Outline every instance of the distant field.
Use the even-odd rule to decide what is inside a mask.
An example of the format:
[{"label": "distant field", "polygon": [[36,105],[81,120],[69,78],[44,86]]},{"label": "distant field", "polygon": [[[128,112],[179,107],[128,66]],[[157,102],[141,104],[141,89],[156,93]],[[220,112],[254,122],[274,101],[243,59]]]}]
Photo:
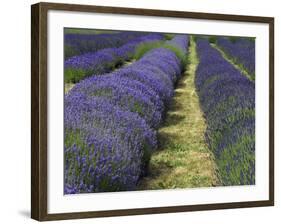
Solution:
[{"label": "distant field", "polygon": [[97,34],[108,34],[119,33],[119,31],[115,31],[101,30],[86,29],[72,28],[65,28],[64,30],[65,34],[94,34],[92,35]]}]

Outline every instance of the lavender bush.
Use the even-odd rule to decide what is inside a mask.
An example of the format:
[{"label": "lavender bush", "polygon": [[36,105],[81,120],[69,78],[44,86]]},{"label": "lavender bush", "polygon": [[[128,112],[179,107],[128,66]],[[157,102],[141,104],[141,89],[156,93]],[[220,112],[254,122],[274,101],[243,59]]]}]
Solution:
[{"label": "lavender bush", "polygon": [[206,138],[210,148],[214,153],[215,158],[219,171],[221,180],[224,185],[244,185],[255,184],[255,88],[254,83],[244,76],[221,56],[219,52],[210,46],[207,40],[197,40],[197,48],[200,61],[196,73],[196,84],[201,106],[206,118],[207,125]]},{"label": "lavender bush", "polygon": [[99,97],[88,99],[84,95],[76,92],[66,96],[65,103],[65,186],[65,193],[76,193],[91,192],[133,190],[141,173],[142,166],[145,162],[145,159],[156,146],[156,136],[154,131],[136,114],[131,112],[125,111],[121,108],[112,104],[107,100]]},{"label": "lavender bush", "polygon": [[232,41],[228,38],[221,37],[217,39],[217,45],[221,48],[230,56],[234,59],[235,63],[239,64],[250,73],[251,76],[254,80],[255,74],[255,42],[244,38],[239,38]]}]

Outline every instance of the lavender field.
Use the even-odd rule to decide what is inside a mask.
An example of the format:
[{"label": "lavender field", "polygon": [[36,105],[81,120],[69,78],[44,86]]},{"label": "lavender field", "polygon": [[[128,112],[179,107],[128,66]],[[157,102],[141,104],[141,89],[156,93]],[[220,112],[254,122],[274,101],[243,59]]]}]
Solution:
[{"label": "lavender field", "polygon": [[180,188],[249,185],[255,184],[255,85],[254,81],[255,67],[255,49],[254,40],[249,38],[238,38],[234,41],[229,37],[212,37],[183,34],[153,33],[126,31],[103,31],[66,28],[64,36],[64,80],[65,84],[64,117],[64,193],[68,194]]}]

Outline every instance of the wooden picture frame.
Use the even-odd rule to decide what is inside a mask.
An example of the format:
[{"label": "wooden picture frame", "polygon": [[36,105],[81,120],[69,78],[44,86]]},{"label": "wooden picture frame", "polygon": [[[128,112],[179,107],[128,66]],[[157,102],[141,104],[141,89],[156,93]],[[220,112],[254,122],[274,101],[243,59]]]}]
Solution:
[{"label": "wooden picture frame", "polygon": [[[31,49],[31,127],[31,133],[32,137],[31,142],[31,217],[39,221],[101,217],[119,216],[149,214],[206,210],[268,206],[274,206],[274,18],[267,17],[215,14],[196,12],[170,11],[146,9],[112,7],[81,5],[49,3],[39,3],[31,6],[31,26],[32,30],[31,35],[32,42]],[[49,10],[63,10],[63,11],[113,14],[143,16],[153,16],[171,18],[181,18],[198,19],[222,21],[247,22],[269,24],[269,109],[269,180],[268,184],[269,188],[269,200],[245,201],[241,202],[208,204],[158,207],[144,208],[135,208],[99,211],[76,212],[48,214],[48,180],[47,176],[48,164],[47,160],[48,156],[48,133],[47,129],[48,123],[47,114],[48,110],[47,87],[48,80],[47,73],[47,59],[48,37],[47,30],[48,22],[47,15]]]}]

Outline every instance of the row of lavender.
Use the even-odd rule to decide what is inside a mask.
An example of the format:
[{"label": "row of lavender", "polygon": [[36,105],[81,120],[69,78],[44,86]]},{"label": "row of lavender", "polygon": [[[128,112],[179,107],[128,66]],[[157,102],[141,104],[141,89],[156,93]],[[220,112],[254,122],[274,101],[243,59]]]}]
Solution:
[{"label": "row of lavender", "polygon": [[221,37],[217,39],[217,45],[228,55],[234,59],[235,63],[240,64],[250,75],[252,79],[255,79],[255,42],[245,38],[241,38],[235,39],[232,42],[229,38]]},{"label": "row of lavender", "polygon": [[[88,192],[100,192],[111,191],[134,190],[140,177],[145,174],[146,168],[151,154],[157,147],[156,129],[163,119],[165,108],[170,102],[173,95],[174,85],[180,76],[183,68],[180,60],[173,51],[163,48],[157,48],[148,52],[139,60],[128,66],[111,73],[100,76],[93,76],[85,79],[78,83],[65,97],[65,193],[70,194]],[[182,35],[174,38],[169,44],[180,48],[183,53],[187,53],[188,36]]]},{"label": "row of lavender", "polygon": [[132,40],[148,34],[141,32],[134,32],[129,32],[106,33],[98,34],[79,34],[67,33],[64,35],[65,49],[65,58],[68,58],[75,55],[79,55],[84,54],[89,52],[93,52],[92,53],[105,48],[117,47],[121,46],[131,40]]},{"label": "row of lavender", "polygon": [[254,83],[244,76],[221,56],[217,50],[211,47],[207,40],[197,40],[197,48],[200,60],[196,73],[196,86],[198,93],[202,110],[204,112],[207,124],[206,138],[210,148],[213,151],[223,185],[246,185],[255,183],[255,88]]},{"label": "row of lavender", "polygon": [[139,37],[127,42],[123,45],[119,47],[114,47],[102,49],[101,50],[72,57],[66,60],[64,65],[65,71],[64,73],[65,77],[65,82],[70,82],[75,83],[79,81],[83,78],[92,75],[98,75],[110,72],[117,66],[125,61],[131,59],[133,56],[136,48],[140,43],[144,43],[158,41],[165,39],[163,34],[148,34],[143,36]]}]

